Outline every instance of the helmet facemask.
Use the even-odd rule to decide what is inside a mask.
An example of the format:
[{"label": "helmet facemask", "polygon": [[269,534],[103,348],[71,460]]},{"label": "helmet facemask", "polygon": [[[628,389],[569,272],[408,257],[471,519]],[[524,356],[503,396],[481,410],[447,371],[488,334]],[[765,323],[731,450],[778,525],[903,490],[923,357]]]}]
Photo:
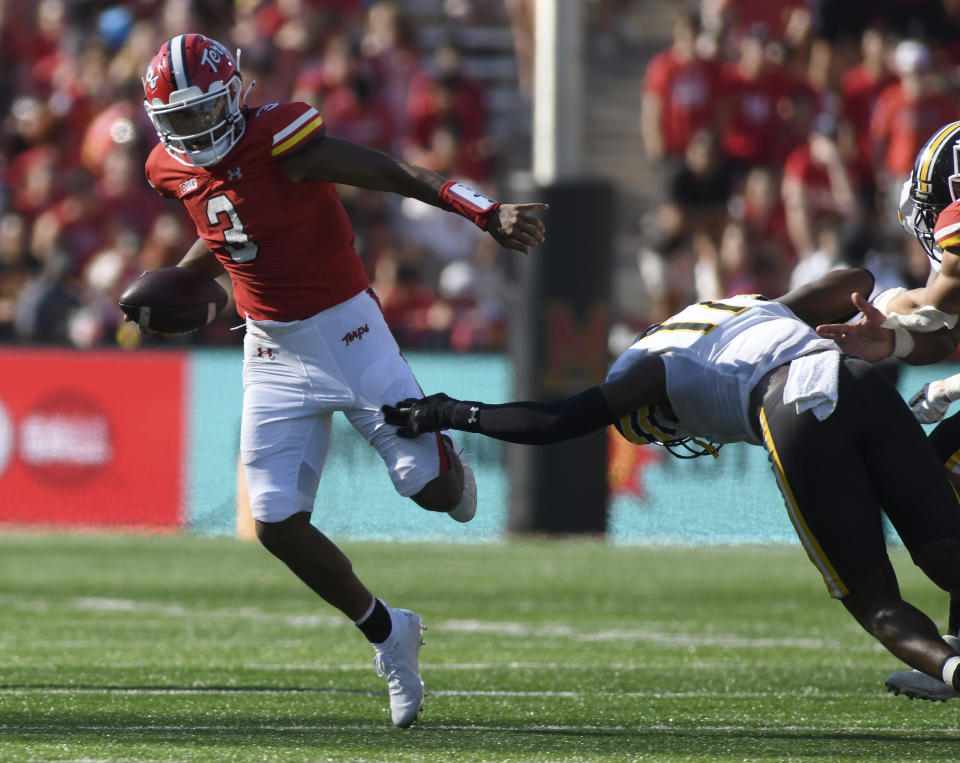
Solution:
[{"label": "helmet facemask", "polygon": [[939,263],[942,258],[942,250],[936,242],[934,236],[934,230],[937,218],[943,207],[937,208],[928,205],[921,207],[915,207],[910,219],[904,221],[904,226],[908,228],[918,240],[926,253],[931,259]]},{"label": "helmet facemask", "polygon": [[236,74],[224,85],[218,82],[211,85],[208,93],[203,93],[196,85],[173,93],[168,104],[145,102],[145,107],[162,143],[169,154],[185,165],[203,167],[215,164],[225,157],[242,136],[245,129],[245,123],[241,111],[241,80]]}]

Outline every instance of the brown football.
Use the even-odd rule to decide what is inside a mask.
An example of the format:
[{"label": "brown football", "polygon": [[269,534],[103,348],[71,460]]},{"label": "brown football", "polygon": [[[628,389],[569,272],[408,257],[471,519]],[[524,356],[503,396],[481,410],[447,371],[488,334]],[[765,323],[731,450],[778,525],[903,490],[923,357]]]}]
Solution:
[{"label": "brown football", "polygon": [[210,323],[227,303],[227,293],[214,279],[187,269],[178,267],[165,267],[145,272],[125,289],[119,300],[120,309],[142,328],[166,334],[178,334],[197,330]]}]

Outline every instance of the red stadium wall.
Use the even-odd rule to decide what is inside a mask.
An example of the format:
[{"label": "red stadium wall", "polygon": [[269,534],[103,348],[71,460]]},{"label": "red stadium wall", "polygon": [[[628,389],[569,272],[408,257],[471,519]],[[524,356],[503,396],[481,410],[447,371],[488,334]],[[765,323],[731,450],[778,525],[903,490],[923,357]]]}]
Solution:
[{"label": "red stadium wall", "polygon": [[175,352],[84,352],[0,347],[0,523],[170,529],[183,525],[183,463],[186,436],[184,425],[186,353]]}]

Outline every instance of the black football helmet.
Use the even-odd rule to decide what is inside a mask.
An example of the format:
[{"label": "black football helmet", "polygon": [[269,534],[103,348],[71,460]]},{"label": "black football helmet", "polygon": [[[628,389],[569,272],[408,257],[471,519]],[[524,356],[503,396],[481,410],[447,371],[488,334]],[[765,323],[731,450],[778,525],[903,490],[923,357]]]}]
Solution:
[{"label": "black football helmet", "polygon": [[937,263],[941,261],[941,251],[934,239],[934,229],[937,217],[944,208],[960,197],[960,120],[943,126],[928,140],[917,155],[910,178],[904,183],[900,196],[898,216],[905,230],[918,239],[929,257]]}]

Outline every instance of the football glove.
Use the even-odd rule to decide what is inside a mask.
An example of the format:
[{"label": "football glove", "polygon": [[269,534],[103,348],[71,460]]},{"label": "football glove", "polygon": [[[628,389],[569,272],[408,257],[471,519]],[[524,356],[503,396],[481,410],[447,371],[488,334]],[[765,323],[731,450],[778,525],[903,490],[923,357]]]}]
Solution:
[{"label": "football glove", "polygon": [[409,398],[401,401],[394,406],[387,405],[381,406],[387,423],[398,427],[397,435],[404,438],[414,438],[423,433],[442,431],[448,429],[459,429],[472,430],[477,422],[477,415],[480,409],[480,404],[460,401],[452,398],[443,393],[437,393],[421,399]]},{"label": "football glove", "polygon": [[916,419],[922,424],[932,424],[941,421],[944,417],[952,402],[949,398],[945,389],[944,380],[938,380],[925,384],[923,388],[912,397],[908,403]]}]

